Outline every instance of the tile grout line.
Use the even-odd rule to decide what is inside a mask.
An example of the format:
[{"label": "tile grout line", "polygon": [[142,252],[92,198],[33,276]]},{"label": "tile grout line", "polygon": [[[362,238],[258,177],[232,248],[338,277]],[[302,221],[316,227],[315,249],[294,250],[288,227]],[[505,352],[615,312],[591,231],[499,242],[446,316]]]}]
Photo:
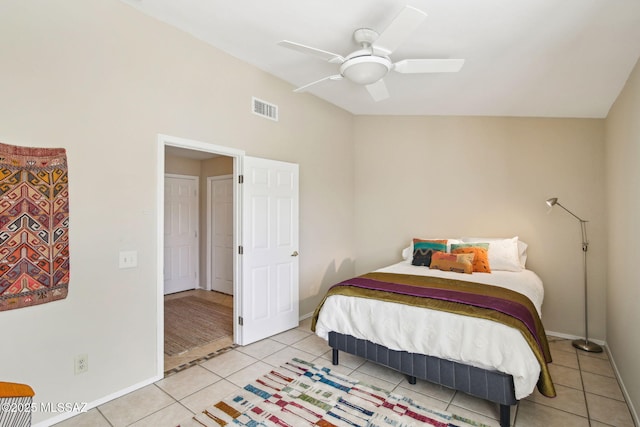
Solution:
[{"label": "tile grout line", "polygon": [[114,427],[113,423],[111,423],[104,413],[103,414],[101,410],[100,412],[100,406],[98,406],[95,408],[105,421],[112,427]]},{"label": "tile grout line", "polygon": [[[543,401],[536,401],[528,400],[531,404],[543,406],[569,414],[575,416],[581,417],[586,419],[589,425],[591,425],[591,419],[587,407],[586,392],[584,384],[583,375],[582,377],[583,372],[581,366],[579,362],[579,355],[577,349],[572,349],[572,351],[568,351],[560,349],[557,350],[568,354],[572,354],[576,357],[576,361],[579,367],[575,368],[570,366],[562,365],[557,365],[569,369],[577,370],[579,374],[582,387],[581,389],[575,388],[574,387],[562,384],[556,384],[558,385],[570,389],[582,392],[583,398],[585,405],[586,413],[586,417],[564,409],[558,408],[554,406],[543,403]],[[515,427],[515,421],[514,424]]]},{"label": "tile grout line", "polygon": [[575,350],[580,374],[580,379],[582,387],[583,395],[588,423],[590,427],[591,425],[591,418],[589,410],[589,405],[588,405],[586,388],[584,382],[583,373],[579,355],[577,349]]},{"label": "tile grout line", "polygon": [[155,383],[151,384],[154,386],[171,399],[174,401],[172,402],[167,405],[157,409],[150,413],[146,415],[142,416],[142,417],[127,424],[127,426],[131,426],[137,423],[154,415],[155,414],[164,410],[176,403],[179,403],[176,399],[163,389],[160,387]]}]

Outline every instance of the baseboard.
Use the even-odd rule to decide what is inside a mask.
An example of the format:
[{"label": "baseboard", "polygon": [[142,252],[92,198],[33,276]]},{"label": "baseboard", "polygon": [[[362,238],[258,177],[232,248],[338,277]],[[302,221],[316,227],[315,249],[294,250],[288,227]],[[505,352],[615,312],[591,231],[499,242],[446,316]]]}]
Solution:
[{"label": "baseboard", "polygon": [[619,372],[613,356],[609,347],[605,347],[610,361],[618,382],[630,411],[634,422],[636,426],[640,426],[640,419],[636,410],[632,402]]},{"label": "baseboard", "polygon": [[154,383],[162,379],[163,375],[159,377],[155,376],[116,392],[91,402],[87,403],[82,412],[66,412],[45,420],[33,425],[33,427],[47,427],[56,424],[97,407],[105,403],[120,397]]},{"label": "baseboard", "polygon": [[[558,332],[548,331],[547,329],[546,334],[549,336],[566,339],[575,340],[580,339],[584,339],[584,337],[567,334]],[[588,340],[602,346],[606,346],[606,341],[590,338]]]},{"label": "baseboard", "polygon": [[299,317],[299,321],[302,321],[313,316],[313,312],[309,313],[303,315]]}]

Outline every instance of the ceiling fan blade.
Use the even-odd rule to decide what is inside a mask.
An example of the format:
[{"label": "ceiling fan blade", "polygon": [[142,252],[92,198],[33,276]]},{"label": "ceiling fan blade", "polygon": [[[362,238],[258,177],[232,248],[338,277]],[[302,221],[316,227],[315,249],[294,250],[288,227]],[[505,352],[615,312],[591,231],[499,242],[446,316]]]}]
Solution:
[{"label": "ceiling fan blade", "polygon": [[297,93],[307,91],[305,90],[311,86],[312,86],[325,81],[328,80],[332,80],[336,81],[338,80],[342,80],[342,76],[338,74],[339,75],[332,75],[313,82],[307,84],[303,86],[297,88],[293,91]]},{"label": "ceiling fan blade", "polygon": [[430,73],[453,72],[459,72],[464,63],[465,59],[406,59],[394,63],[394,70],[400,73]]},{"label": "ceiling fan blade", "polygon": [[278,42],[277,44],[284,47],[304,53],[318,57],[332,63],[340,63],[344,62],[344,58],[340,55],[334,53],[311,47],[297,43],[285,40]]},{"label": "ceiling fan blade", "polygon": [[385,83],[383,79],[381,79],[376,82],[365,86],[367,90],[375,102],[377,102],[389,98],[389,94]]},{"label": "ceiling fan blade", "polygon": [[411,6],[406,6],[396,17],[391,23],[380,35],[373,43],[373,48],[383,51],[386,55],[390,55],[409,35],[419,27],[426,18],[427,14]]}]

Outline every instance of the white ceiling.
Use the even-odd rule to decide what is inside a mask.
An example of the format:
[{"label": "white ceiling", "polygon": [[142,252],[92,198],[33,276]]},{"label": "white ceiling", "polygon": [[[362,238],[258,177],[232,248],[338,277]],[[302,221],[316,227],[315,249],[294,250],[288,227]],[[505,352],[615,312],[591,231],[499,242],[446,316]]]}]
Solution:
[{"label": "white ceiling", "polygon": [[606,116],[640,55],[640,0],[267,0],[122,0],[143,12],[179,28],[242,60],[291,83],[294,88],[337,73],[337,65],[277,45],[278,41],[285,39],[339,54],[345,56],[358,48],[352,38],[354,29],[365,27],[381,32],[407,4],[426,12],[429,16],[407,41],[390,56],[393,61],[409,58],[465,58],[465,63],[460,73],[440,74],[401,74],[392,72],[384,78],[391,98],[374,103],[365,88],[346,80],[325,82],[310,88],[309,92],[354,114],[391,115],[468,115],[602,118]]}]

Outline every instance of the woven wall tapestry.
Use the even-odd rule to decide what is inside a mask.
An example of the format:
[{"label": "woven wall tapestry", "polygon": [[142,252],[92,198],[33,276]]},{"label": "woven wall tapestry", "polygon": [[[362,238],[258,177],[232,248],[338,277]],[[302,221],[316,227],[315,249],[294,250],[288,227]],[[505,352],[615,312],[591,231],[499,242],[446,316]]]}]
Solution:
[{"label": "woven wall tapestry", "polygon": [[69,215],[67,164],[65,148],[33,148],[12,146],[0,143],[0,311],[35,305],[62,299],[67,296],[69,280],[69,241],[68,237]]}]

